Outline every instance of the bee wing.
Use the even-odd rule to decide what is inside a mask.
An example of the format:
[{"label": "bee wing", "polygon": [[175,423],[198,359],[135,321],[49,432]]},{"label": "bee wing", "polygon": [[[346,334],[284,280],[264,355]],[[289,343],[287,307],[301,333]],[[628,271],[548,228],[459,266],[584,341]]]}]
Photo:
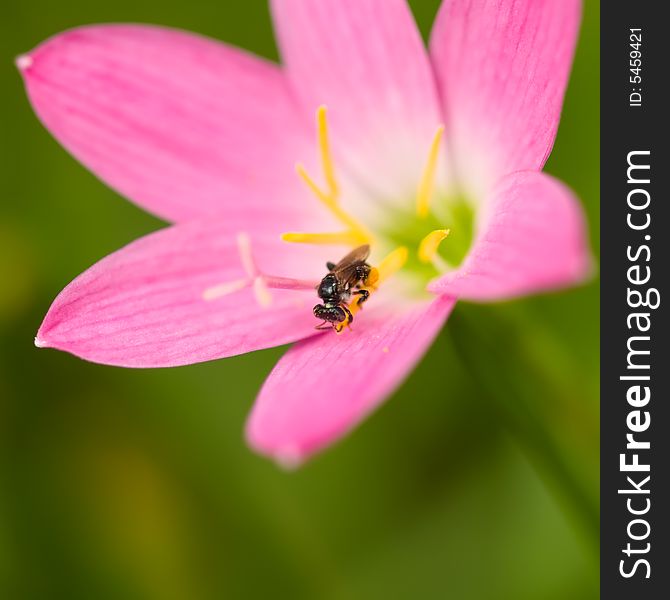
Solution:
[{"label": "bee wing", "polygon": [[369,257],[370,251],[370,246],[366,244],[354,249],[339,261],[332,270],[333,273],[341,275],[350,271],[352,267],[355,267],[358,263],[363,262]]}]

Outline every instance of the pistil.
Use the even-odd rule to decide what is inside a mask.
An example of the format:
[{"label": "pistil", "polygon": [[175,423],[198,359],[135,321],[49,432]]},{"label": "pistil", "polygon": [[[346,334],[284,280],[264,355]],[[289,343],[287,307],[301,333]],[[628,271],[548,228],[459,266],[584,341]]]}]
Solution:
[{"label": "pistil", "polygon": [[303,290],[314,291],[318,285],[317,281],[304,280],[266,275],[259,268],[253,255],[250,238],[245,232],[238,233],[237,241],[239,256],[247,276],[246,278],[221,283],[206,289],[203,293],[203,300],[211,301],[237,292],[252,286],[257,303],[265,309],[271,305],[273,299],[268,289]]}]

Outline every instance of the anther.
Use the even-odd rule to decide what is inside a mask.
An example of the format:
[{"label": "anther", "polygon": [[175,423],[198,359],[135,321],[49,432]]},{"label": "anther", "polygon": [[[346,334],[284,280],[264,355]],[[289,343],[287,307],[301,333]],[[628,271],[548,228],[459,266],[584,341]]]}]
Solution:
[{"label": "anther", "polygon": [[408,260],[408,248],[401,246],[389,253],[377,266],[378,274],[378,284],[390,277],[402,268]]},{"label": "anther", "polygon": [[281,235],[284,241],[295,243],[322,244],[342,244],[354,246],[372,242],[372,236],[370,232],[341,206],[339,202],[340,189],[335,175],[333,159],[328,136],[327,113],[326,107],[322,105],[317,109],[317,129],[322,171],[328,191],[323,190],[312,178],[301,163],[296,164],[296,172],[310,190],[334,216],[338,220],[346,227],[346,231],[341,233],[303,233],[291,232]]},{"label": "anther", "polygon": [[[372,269],[368,277],[366,289],[372,294],[377,288],[380,283],[389,278],[404,266],[408,258],[408,249],[405,247],[398,247],[387,255],[376,267]],[[362,307],[360,304],[354,302],[348,308],[354,316]],[[340,333],[345,329],[346,324],[341,324],[335,327],[336,333]]]},{"label": "anther", "polygon": [[288,232],[281,235],[281,239],[286,242],[307,244],[324,245],[336,245],[357,246],[367,242],[368,240],[351,231],[342,231],[344,232],[322,233],[300,233]]},{"label": "anther", "polygon": [[422,218],[426,218],[429,212],[431,199],[433,194],[435,178],[437,167],[437,160],[441,141],[444,130],[444,126],[440,124],[433,138],[428,158],[421,176],[417,190],[416,205],[417,215]]},{"label": "anther", "polygon": [[438,254],[438,248],[441,243],[450,233],[450,229],[439,229],[431,232],[422,239],[418,248],[418,257],[421,262],[428,264],[433,264],[437,270],[441,272],[447,270],[449,266]]},{"label": "anther", "polygon": [[328,186],[331,197],[336,198],[339,196],[339,186],[336,179],[334,171],[334,165],[330,148],[328,131],[327,116],[327,106],[321,105],[317,110],[317,122],[318,140],[324,177]]}]

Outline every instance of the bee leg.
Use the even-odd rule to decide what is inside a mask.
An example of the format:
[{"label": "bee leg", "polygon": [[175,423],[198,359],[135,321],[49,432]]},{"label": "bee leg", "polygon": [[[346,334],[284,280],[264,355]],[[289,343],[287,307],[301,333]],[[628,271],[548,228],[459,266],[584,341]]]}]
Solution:
[{"label": "bee leg", "polygon": [[327,321],[324,321],[320,324],[315,326],[315,329],[320,330],[325,330],[330,329],[333,327],[332,326],[329,322],[327,325]]},{"label": "bee leg", "polygon": [[369,298],[370,294],[370,292],[366,289],[360,289],[358,290],[353,292],[353,295],[358,295],[359,297],[356,303],[359,307],[360,306]]},{"label": "bee leg", "polygon": [[339,304],[340,308],[346,313],[346,321],[338,323],[333,325],[333,327],[338,334],[342,332],[346,326],[347,327],[351,328],[350,325],[353,321],[354,317],[352,313],[348,307],[344,304]]}]

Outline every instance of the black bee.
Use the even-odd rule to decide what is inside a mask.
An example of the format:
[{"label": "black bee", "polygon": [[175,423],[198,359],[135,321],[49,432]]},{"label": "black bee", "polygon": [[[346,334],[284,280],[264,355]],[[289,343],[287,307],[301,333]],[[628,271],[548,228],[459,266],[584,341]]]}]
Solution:
[{"label": "black bee", "polygon": [[363,245],[354,249],[336,264],[331,262],[326,263],[329,272],[322,280],[317,288],[317,294],[324,304],[317,304],[313,309],[314,316],[324,321],[316,329],[329,328],[324,324],[329,323],[338,330],[338,325],[345,323],[349,325],[353,320],[353,315],[348,306],[352,296],[358,296],[356,301],[359,306],[368,299],[370,292],[362,287],[369,284],[371,272],[376,271],[370,265],[365,262],[370,253],[370,245]]}]

